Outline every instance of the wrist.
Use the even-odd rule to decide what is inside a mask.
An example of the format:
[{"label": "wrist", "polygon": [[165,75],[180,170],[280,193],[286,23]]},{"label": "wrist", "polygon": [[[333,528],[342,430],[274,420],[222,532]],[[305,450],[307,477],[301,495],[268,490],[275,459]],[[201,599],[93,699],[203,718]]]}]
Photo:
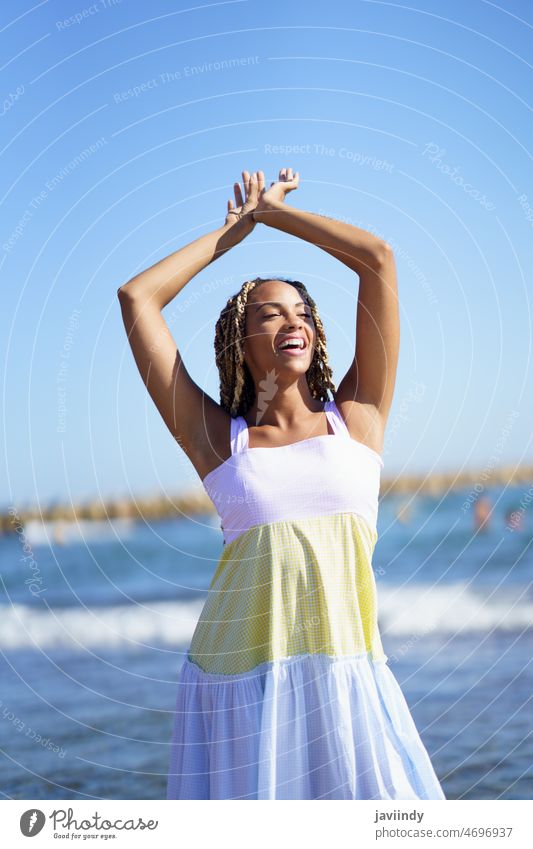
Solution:
[{"label": "wrist", "polygon": [[221,229],[223,233],[232,232],[236,239],[240,240],[250,233],[255,228],[255,222],[252,217],[251,213],[250,213],[235,221],[231,221],[222,225]]},{"label": "wrist", "polygon": [[268,224],[268,220],[275,212],[285,209],[286,205],[284,201],[270,200],[262,204],[261,208],[253,210],[252,214],[254,222],[260,222]]}]

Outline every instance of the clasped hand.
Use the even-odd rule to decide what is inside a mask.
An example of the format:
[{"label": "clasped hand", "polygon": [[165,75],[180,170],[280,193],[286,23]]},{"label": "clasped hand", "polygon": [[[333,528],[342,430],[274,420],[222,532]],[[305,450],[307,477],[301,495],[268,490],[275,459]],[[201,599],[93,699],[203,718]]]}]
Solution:
[{"label": "clasped hand", "polygon": [[227,203],[228,208],[225,223],[225,227],[232,227],[238,224],[250,231],[259,220],[268,223],[268,213],[274,209],[276,204],[283,203],[287,194],[299,187],[299,172],[293,173],[292,168],[281,168],[278,180],[271,183],[269,189],[265,188],[265,179],[263,171],[257,171],[250,174],[246,171],[242,171],[243,185],[245,194],[244,199],[239,181],[234,183],[235,202],[230,199]]}]

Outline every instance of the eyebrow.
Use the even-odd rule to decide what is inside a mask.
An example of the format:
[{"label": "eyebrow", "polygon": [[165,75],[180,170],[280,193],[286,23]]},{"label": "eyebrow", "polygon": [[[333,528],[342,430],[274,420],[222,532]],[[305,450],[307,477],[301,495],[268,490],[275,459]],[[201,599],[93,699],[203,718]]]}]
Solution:
[{"label": "eyebrow", "polygon": [[[283,306],[283,302],[266,301],[268,302],[263,302],[261,303],[257,306],[255,311],[257,311],[262,307],[266,305],[270,305]],[[297,302],[292,306],[299,306],[301,305],[308,306],[310,305],[303,301],[299,301],[301,302]]]}]

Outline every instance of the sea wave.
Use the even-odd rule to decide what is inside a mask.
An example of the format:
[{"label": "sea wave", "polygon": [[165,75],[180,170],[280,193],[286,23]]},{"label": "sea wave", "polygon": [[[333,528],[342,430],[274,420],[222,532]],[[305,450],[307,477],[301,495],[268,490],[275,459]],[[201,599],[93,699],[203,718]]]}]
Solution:
[{"label": "sea wave", "polygon": [[[84,607],[37,609],[20,604],[3,607],[0,623],[0,649],[32,648],[47,649],[63,646],[81,650],[92,647],[135,649],[155,645],[186,646],[191,638],[205,601],[204,597],[187,602],[175,601],[88,608]],[[403,587],[382,586],[378,592],[379,627],[383,637],[402,637],[406,635],[487,632],[495,630],[520,631],[533,627],[533,603],[524,590],[499,591],[492,596],[474,591],[466,582],[446,586],[422,585]]]},{"label": "sea wave", "polygon": [[527,587],[499,588],[493,591],[473,589],[472,584],[467,582],[456,582],[452,584],[432,585],[412,584],[408,586],[381,586],[378,591],[379,624],[382,633],[400,636],[417,633],[422,634],[432,632],[452,633],[487,632],[494,630],[509,631],[522,631],[533,627],[533,603]]},{"label": "sea wave", "polygon": [[83,607],[36,610],[25,605],[17,604],[2,608],[0,623],[0,649],[26,648],[47,649],[62,647],[83,650],[90,647],[129,648],[133,649],[157,644],[179,646],[184,645],[191,637],[203,605],[203,599],[192,602],[160,602],[150,605],[134,604],[92,608]]}]

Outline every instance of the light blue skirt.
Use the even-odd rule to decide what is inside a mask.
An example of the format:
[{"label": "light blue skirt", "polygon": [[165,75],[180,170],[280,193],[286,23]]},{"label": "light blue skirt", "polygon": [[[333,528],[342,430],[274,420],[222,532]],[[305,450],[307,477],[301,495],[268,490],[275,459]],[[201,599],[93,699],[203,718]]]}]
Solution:
[{"label": "light blue skirt", "polygon": [[315,653],[262,663],[248,672],[232,675],[206,672],[188,655],[179,671],[177,700],[173,724],[166,799],[348,799],[435,800],[446,799],[427,752],[421,740],[400,687],[386,660],[375,661],[367,654],[339,658]]}]

